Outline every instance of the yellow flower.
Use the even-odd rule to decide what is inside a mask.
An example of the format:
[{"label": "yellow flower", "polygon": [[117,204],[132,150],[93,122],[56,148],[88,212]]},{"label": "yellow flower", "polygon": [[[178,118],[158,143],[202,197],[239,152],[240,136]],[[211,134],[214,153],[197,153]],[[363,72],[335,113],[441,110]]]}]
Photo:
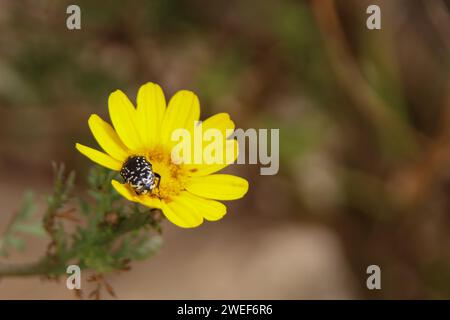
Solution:
[{"label": "yellow flower", "polygon": [[175,164],[171,157],[171,151],[176,142],[171,140],[171,135],[174,130],[182,128],[193,132],[194,122],[199,120],[200,112],[199,100],[194,93],[184,90],[178,92],[171,98],[167,107],[163,91],[158,84],[148,83],[139,88],[137,99],[137,109],[122,91],[118,90],[110,94],[108,102],[109,112],[113,127],[95,114],[90,116],[88,123],[93,135],[105,153],[77,143],[76,148],[91,160],[103,166],[119,172],[129,157],[144,156],[152,165],[153,171],[161,176],[159,183],[150,193],[139,194],[128,184],[113,180],[112,184],[117,191],[128,200],[140,203],[149,207],[161,209],[168,220],[177,225],[186,228],[199,226],[204,219],[212,221],[221,219],[226,214],[226,206],[217,200],[233,200],[243,197],[248,189],[248,183],[245,179],[232,175],[215,173],[236,160],[238,145],[236,140],[226,138],[225,130],[234,130],[234,124],[227,113],[216,114],[202,122],[203,130],[214,128],[223,133],[224,138],[223,145],[226,150],[232,149],[235,156],[221,164]]}]

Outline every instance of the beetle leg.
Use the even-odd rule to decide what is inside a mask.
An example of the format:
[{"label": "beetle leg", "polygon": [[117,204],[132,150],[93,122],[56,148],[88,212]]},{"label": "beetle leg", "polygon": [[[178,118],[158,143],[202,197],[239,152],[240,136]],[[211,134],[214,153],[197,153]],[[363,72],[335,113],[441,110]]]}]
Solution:
[{"label": "beetle leg", "polygon": [[158,190],[158,198],[161,199],[160,194],[159,188],[160,184],[161,177],[158,173],[154,172],[155,180],[157,180],[156,182],[156,186],[155,186]]},{"label": "beetle leg", "polygon": [[159,188],[161,177],[158,173],[154,173],[155,177],[157,180],[156,184],[157,183],[156,187],[159,189]]}]

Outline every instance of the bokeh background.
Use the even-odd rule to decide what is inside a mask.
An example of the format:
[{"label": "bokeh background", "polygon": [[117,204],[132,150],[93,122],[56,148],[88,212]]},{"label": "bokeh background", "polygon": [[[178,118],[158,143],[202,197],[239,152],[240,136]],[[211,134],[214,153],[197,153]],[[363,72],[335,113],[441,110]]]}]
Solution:
[{"label": "bokeh background", "polygon": [[[161,84],[168,98],[179,89],[192,89],[200,98],[203,118],[218,112],[229,112],[239,128],[280,128],[280,172],[274,176],[260,176],[258,165],[235,165],[231,170],[251,181],[248,196],[232,203],[224,220],[187,231],[164,223],[164,246],[154,258],[132,265],[132,270],[107,277],[120,299],[308,298],[387,298],[450,298],[450,94],[449,85],[450,21],[449,2],[441,0],[351,0],[279,1],[198,0],[118,1],[0,0],[0,231],[4,229],[27,189],[42,195],[49,191],[52,182],[51,161],[63,162],[78,173],[77,192],[83,192],[90,162],[73,149],[76,140],[95,146],[87,125],[88,116],[95,112],[106,118],[108,93],[121,88],[133,100],[140,85],[149,81]],[[0,299],[75,298],[62,281],[52,282],[36,278],[0,280]],[[30,239],[28,250],[11,256],[7,261],[33,261],[45,248],[45,242]],[[366,29],[366,7],[378,3],[382,13],[382,31]],[[366,289],[366,268],[373,263],[381,267],[382,290]],[[67,5],[80,5],[82,30],[66,30]]]}]

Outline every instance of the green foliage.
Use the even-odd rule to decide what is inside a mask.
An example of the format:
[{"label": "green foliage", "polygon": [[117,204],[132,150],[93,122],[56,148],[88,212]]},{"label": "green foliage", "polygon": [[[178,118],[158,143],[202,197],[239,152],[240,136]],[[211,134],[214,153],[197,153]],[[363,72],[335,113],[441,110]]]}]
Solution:
[{"label": "green foliage", "polygon": [[[39,274],[56,277],[65,272],[67,265],[72,264],[78,264],[83,270],[88,269],[102,274],[129,268],[128,264],[133,261],[146,259],[156,253],[162,242],[160,235],[161,231],[159,218],[162,217],[158,210],[147,208],[127,202],[112,188],[111,181],[116,174],[99,167],[94,168],[89,172],[87,198],[71,196],[75,177],[74,173],[65,176],[64,166],[54,166],[55,178],[53,191],[47,198],[47,207],[43,219],[43,227],[29,222],[35,207],[34,201],[31,193],[26,195],[22,207],[12,221],[11,226],[1,239],[2,252],[6,253],[10,247],[24,249],[25,243],[23,239],[18,236],[19,232],[42,236],[46,231],[51,240],[49,248],[40,261],[26,268],[7,268],[7,275]],[[0,276],[3,271],[0,267]]]},{"label": "green foliage", "polygon": [[15,215],[0,240],[0,256],[9,256],[10,250],[14,249],[22,251],[25,249],[25,241],[20,237],[24,234],[29,234],[40,237],[45,236],[45,232],[41,225],[40,221],[37,221],[34,215],[36,211],[36,207],[34,201],[34,196],[32,192],[28,191],[24,195],[21,207]]}]

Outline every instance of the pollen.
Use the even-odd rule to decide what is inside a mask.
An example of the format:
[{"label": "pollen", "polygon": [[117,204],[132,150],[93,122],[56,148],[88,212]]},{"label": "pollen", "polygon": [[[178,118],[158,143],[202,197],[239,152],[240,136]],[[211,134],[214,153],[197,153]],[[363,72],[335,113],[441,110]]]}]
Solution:
[{"label": "pollen", "polygon": [[154,172],[158,173],[161,176],[159,188],[153,192],[150,196],[159,198],[168,201],[172,198],[180,194],[181,191],[185,190],[188,180],[188,171],[182,165],[176,164],[171,161],[171,153],[160,146],[158,146],[148,152],[146,158],[152,163]]}]

